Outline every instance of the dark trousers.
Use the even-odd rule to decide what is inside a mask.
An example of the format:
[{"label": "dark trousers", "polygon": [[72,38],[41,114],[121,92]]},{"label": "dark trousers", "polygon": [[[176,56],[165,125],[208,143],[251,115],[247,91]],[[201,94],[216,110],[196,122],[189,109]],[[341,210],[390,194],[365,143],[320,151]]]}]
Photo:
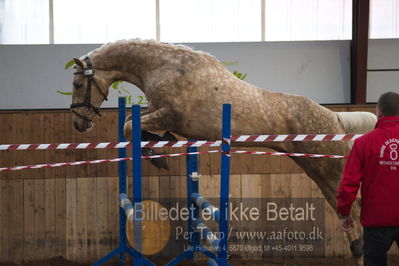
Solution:
[{"label": "dark trousers", "polygon": [[363,248],[364,254],[364,266],[387,266],[387,252],[391,247],[394,241],[395,241],[399,248],[399,227],[364,227],[363,234],[363,238],[364,244]]}]

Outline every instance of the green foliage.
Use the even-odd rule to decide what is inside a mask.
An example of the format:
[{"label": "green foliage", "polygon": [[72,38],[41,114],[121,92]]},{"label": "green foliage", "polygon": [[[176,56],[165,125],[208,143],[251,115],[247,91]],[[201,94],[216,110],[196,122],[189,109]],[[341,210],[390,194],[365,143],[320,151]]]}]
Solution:
[{"label": "green foliage", "polygon": [[238,79],[243,80],[246,78],[247,74],[244,74],[243,76],[243,74],[236,71],[235,72],[234,70],[233,75],[235,75]]},{"label": "green foliage", "polygon": [[57,90],[56,92],[62,95],[72,95],[72,92],[65,92]]},{"label": "green foliage", "polygon": [[72,67],[75,63],[73,59],[69,61],[65,64],[65,70],[70,69],[68,68]]},{"label": "green foliage", "polygon": [[114,82],[111,86],[113,89],[118,90],[119,85],[124,81],[119,80],[119,81]]}]

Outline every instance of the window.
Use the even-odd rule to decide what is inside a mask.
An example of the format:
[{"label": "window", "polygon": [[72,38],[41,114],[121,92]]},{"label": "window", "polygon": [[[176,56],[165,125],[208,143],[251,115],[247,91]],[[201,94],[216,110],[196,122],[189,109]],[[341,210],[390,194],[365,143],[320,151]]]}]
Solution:
[{"label": "window", "polygon": [[130,39],[134,38],[151,39],[155,39],[155,20],[155,1],[129,0],[87,0],[83,1],[79,0],[54,0],[54,43],[104,43],[121,39]]},{"label": "window", "polygon": [[352,13],[352,0],[325,0],[321,1],[315,0],[266,0],[265,17],[266,41],[310,40],[328,40],[351,39]]},{"label": "window", "polygon": [[[339,40],[352,38],[352,0],[111,0],[0,0],[0,44],[36,44],[59,43],[104,43],[122,39],[140,38],[145,39],[156,39],[167,42],[217,42],[266,41],[317,40]],[[399,38],[399,0],[370,0],[370,38]]]},{"label": "window", "polygon": [[369,38],[399,38],[399,0],[370,0],[370,25]]},{"label": "window", "polygon": [[169,42],[194,42],[247,41],[261,41],[261,0],[220,0],[216,1],[212,0],[160,0],[160,22],[161,28],[160,37],[162,41]]},{"label": "window", "polygon": [[29,0],[0,0],[0,43],[5,44],[42,44],[49,43],[49,0],[37,0],[33,1]]}]

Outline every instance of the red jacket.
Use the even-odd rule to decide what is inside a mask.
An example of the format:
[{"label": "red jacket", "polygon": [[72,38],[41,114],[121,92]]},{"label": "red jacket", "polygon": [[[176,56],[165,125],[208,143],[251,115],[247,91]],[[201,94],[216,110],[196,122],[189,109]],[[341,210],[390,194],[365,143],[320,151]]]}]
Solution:
[{"label": "red jacket", "polygon": [[345,166],[342,180],[337,192],[337,213],[345,216],[349,215],[353,201],[355,200],[360,185],[361,183],[361,224],[366,227],[376,227],[399,226],[399,117],[395,116],[381,118],[377,123],[375,130],[372,131],[359,138],[355,141]]}]

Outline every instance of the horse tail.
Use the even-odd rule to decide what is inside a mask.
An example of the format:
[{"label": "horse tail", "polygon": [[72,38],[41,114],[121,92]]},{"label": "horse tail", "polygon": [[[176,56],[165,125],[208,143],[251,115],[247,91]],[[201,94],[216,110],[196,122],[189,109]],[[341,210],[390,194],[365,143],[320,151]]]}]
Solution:
[{"label": "horse tail", "polygon": [[368,132],[374,129],[377,121],[377,118],[375,114],[368,112],[336,112],[339,121],[346,134],[360,134]]}]

